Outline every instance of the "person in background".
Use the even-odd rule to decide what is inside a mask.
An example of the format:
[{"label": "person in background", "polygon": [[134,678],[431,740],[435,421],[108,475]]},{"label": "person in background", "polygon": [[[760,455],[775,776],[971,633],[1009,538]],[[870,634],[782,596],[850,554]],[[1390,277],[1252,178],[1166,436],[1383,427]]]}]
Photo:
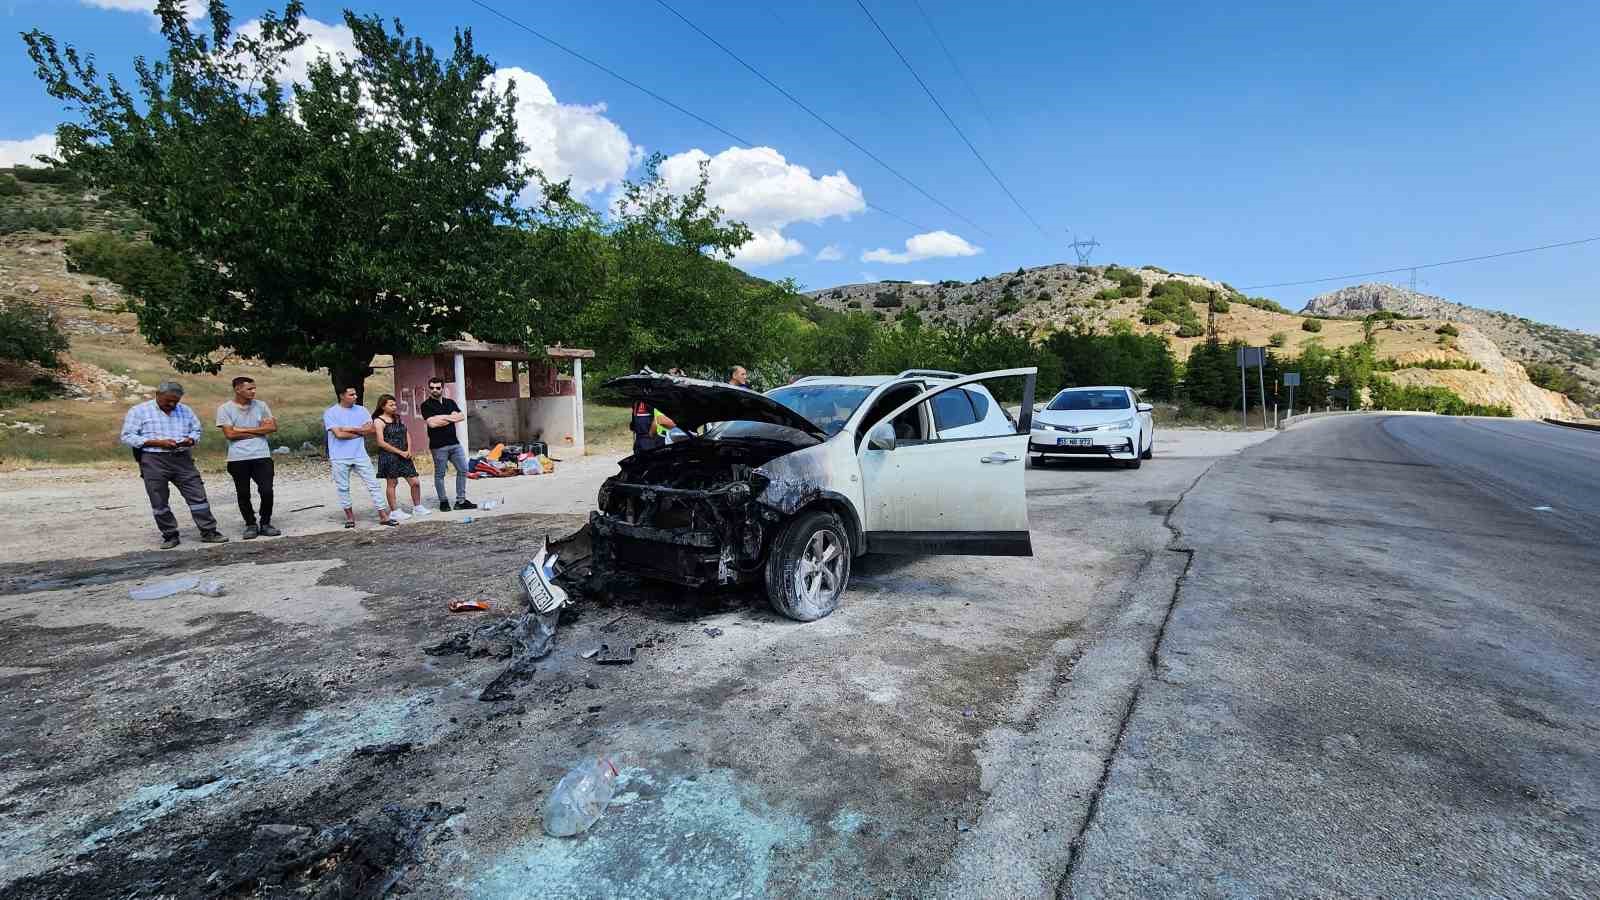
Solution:
[{"label": "person in background", "polygon": [[[666,445],[685,439],[690,435],[682,429],[678,428],[673,420],[656,409],[655,414],[655,427],[656,433]],[[685,377],[684,371],[678,367],[673,367],[668,370],[668,375],[674,377]]]},{"label": "person in background", "polygon": [[736,387],[750,389],[748,383],[749,380],[747,368],[737,365],[733,367],[728,383]]},{"label": "person in background", "polygon": [[345,528],[354,528],[356,524],[349,488],[350,472],[355,471],[362,478],[378,511],[380,524],[390,526],[398,524],[389,516],[383,493],[374,475],[373,467],[365,446],[365,436],[375,432],[374,419],[365,407],[356,403],[357,391],[353,385],[339,388],[338,402],[328,408],[323,415],[331,471],[339,502],[346,516]]},{"label": "person in background", "polygon": [[120,441],[134,451],[156,523],[163,537],[162,549],[174,549],[180,544],[178,522],[169,505],[170,486],[175,485],[184,499],[204,543],[223,543],[229,540],[218,531],[217,523],[210,509],[202,478],[192,459],[191,451],[202,435],[201,423],[190,408],[180,402],[185,390],[176,381],[164,381],[158,386],[155,399],[135,405],[125,415]]},{"label": "person in background", "polygon": [[421,490],[417,471],[413,462],[414,454],[411,448],[409,431],[399,415],[397,400],[392,394],[382,394],[376,404],[374,417],[378,425],[374,433],[379,450],[376,476],[386,480],[386,498],[393,517],[398,511],[395,494],[398,479],[404,478],[411,488],[411,515],[423,515],[428,511],[421,506]]},{"label": "person in background", "polygon": [[419,410],[426,422],[433,465],[437,501],[441,512],[449,512],[452,508],[445,490],[446,464],[456,467],[456,500],[454,508],[458,510],[478,508],[466,498],[467,460],[464,448],[460,444],[455,424],[464,420],[465,416],[453,399],[444,396],[442,379],[435,377],[428,381],[428,399],[424,400]]},{"label": "person in background", "polygon": [[[274,463],[266,436],[278,431],[269,405],[255,399],[256,383],[246,375],[232,379],[234,398],[218,406],[215,423],[228,441],[227,469],[235,485],[238,504],[244,523],[243,539],[248,540],[261,536],[278,536],[282,533],[272,526]],[[253,480],[261,497],[259,522],[251,501],[250,488]]]}]

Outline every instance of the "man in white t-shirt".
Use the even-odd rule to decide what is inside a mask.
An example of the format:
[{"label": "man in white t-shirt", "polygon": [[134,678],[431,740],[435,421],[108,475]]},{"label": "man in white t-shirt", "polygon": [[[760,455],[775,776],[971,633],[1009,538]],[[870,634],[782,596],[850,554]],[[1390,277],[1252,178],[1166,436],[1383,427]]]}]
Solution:
[{"label": "man in white t-shirt", "polygon": [[[266,403],[255,399],[256,383],[246,375],[233,378],[234,398],[220,405],[216,414],[216,423],[228,441],[227,469],[235,485],[239,508],[245,525],[243,539],[248,540],[261,536],[277,536],[282,533],[272,525],[274,465],[266,436],[276,432],[277,428],[272,412]],[[260,496],[260,515],[258,520],[251,501],[250,485],[254,481]]]},{"label": "man in white t-shirt", "polygon": [[324,411],[323,422],[327,435],[328,456],[338,499],[346,517],[345,528],[354,528],[356,524],[349,488],[349,478],[352,470],[361,476],[378,511],[381,524],[391,526],[398,524],[390,518],[384,493],[377,480],[372,462],[366,451],[365,437],[375,432],[372,416],[366,408],[356,402],[357,390],[353,385],[339,388],[338,402]]}]

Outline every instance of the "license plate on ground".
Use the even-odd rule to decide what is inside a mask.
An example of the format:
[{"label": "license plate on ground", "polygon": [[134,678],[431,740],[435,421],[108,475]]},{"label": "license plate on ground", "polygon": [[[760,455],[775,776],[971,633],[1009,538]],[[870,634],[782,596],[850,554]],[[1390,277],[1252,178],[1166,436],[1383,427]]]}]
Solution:
[{"label": "license plate on ground", "polygon": [[1088,438],[1058,438],[1058,445],[1071,446],[1092,446],[1092,439]]}]

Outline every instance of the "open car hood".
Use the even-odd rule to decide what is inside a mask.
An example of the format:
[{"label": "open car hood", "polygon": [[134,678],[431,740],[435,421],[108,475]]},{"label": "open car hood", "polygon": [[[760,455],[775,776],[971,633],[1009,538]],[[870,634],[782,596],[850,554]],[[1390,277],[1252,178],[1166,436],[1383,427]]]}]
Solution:
[{"label": "open car hood", "polygon": [[797,430],[822,440],[828,437],[817,424],[785,406],[755,391],[726,384],[651,373],[641,373],[615,378],[605,382],[604,387],[617,392],[631,401],[644,401],[669,417],[681,428],[692,431],[710,423],[726,421],[749,421],[773,424]]}]

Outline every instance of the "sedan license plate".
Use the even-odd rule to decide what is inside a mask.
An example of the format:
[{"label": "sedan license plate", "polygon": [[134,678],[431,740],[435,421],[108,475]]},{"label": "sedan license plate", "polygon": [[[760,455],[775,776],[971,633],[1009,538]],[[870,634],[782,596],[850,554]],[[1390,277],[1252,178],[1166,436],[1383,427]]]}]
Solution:
[{"label": "sedan license plate", "polygon": [[1092,439],[1088,438],[1058,438],[1058,445],[1084,447],[1092,445]]}]

